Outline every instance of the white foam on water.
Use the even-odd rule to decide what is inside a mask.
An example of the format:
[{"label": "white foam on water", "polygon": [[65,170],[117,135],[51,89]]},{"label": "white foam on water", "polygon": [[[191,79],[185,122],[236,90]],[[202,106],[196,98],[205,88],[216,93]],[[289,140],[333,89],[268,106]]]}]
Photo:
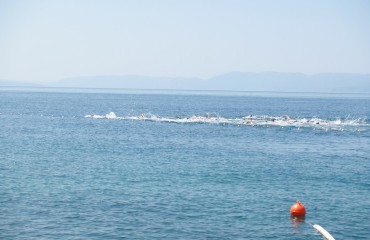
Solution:
[{"label": "white foam on water", "polygon": [[103,115],[91,114],[85,115],[85,118],[100,119],[120,119],[122,118],[118,118],[114,112],[110,112],[110,113]]},{"label": "white foam on water", "polygon": [[163,117],[148,113],[135,116],[118,117],[113,111],[104,115],[90,114],[86,115],[85,118],[100,119],[117,119],[122,120],[145,121],[159,122],[184,124],[189,123],[216,124],[226,124],[242,126],[271,126],[282,127],[311,128],[316,130],[335,131],[351,130],[358,131],[364,131],[370,128],[370,124],[366,122],[366,118],[351,119],[347,118],[328,119],[322,119],[317,117],[305,118],[293,118],[286,115],[280,116],[274,116],[262,115],[260,116],[250,115],[242,117],[230,118],[226,118],[218,116],[217,117],[213,117],[208,114],[205,116],[201,116],[193,115],[189,117]]},{"label": "white foam on water", "polygon": [[115,113],[113,112],[108,113],[110,114],[106,114],[106,118],[109,119],[116,119],[117,117]]}]

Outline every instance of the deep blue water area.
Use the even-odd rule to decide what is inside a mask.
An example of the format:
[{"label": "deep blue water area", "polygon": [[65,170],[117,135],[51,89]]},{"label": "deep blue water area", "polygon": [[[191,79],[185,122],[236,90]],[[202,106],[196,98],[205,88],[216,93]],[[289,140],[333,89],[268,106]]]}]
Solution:
[{"label": "deep blue water area", "polygon": [[[169,92],[133,91],[100,93],[78,90],[74,92],[28,91],[5,90],[0,92],[0,239],[318,239],[323,239],[309,224],[320,224],[337,239],[370,239],[370,120],[370,97],[306,95],[228,94],[193,92]],[[298,198],[306,206],[307,214],[303,223],[291,218],[289,210]]]}]

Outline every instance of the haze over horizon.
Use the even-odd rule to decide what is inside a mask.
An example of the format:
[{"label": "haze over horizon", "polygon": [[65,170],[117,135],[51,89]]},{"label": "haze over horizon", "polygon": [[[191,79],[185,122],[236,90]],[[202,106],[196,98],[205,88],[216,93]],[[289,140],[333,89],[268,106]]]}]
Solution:
[{"label": "haze over horizon", "polygon": [[351,73],[370,74],[370,2],[365,0],[343,1],[274,1],[270,0],[254,1],[233,0],[229,1],[177,1],[161,0],[119,1],[113,0],[105,1],[91,0],[43,1],[39,0],[21,1],[1,0],[0,6],[0,80],[32,82],[51,82],[66,78],[82,76],[109,76],[140,75],[158,77],[202,78],[207,79],[231,72],[289,72],[309,74],[330,73]]}]

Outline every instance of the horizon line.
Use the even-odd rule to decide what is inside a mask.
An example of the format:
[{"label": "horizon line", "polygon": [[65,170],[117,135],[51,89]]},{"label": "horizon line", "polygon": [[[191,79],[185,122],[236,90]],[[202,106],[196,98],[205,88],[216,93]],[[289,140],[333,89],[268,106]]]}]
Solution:
[{"label": "horizon line", "polygon": [[298,72],[282,71],[272,71],[266,70],[268,71],[233,71],[222,73],[206,78],[199,77],[195,76],[188,77],[180,76],[174,76],[156,75],[134,74],[109,74],[87,75],[89,74],[83,75],[79,75],[71,76],[60,78],[56,80],[46,81],[41,81],[12,79],[0,79],[0,82],[4,83],[9,82],[17,83],[32,84],[40,84],[55,83],[62,80],[80,78],[103,77],[138,77],[159,78],[176,79],[209,80],[217,77],[235,73],[243,73],[264,74],[268,73],[281,74],[298,74],[308,76],[313,76],[329,74],[355,75],[370,75],[370,73],[338,72],[331,72],[309,73]]}]

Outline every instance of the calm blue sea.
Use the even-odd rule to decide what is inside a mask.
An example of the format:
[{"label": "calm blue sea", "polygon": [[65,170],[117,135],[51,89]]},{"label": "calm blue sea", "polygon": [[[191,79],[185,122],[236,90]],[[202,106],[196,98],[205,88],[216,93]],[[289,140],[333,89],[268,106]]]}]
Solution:
[{"label": "calm blue sea", "polygon": [[[318,224],[325,228],[337,239],[370,239],[370,120],[370,96],[257,93],[142,91],[123,91],[99,92],[94,90],[10,89],[2,88],[0,95],[0,239],[317,239],[323,239],[309,224]],[[306,207],[307,213],[304,223],[291,219],[289,210],[298,198]]]}]

